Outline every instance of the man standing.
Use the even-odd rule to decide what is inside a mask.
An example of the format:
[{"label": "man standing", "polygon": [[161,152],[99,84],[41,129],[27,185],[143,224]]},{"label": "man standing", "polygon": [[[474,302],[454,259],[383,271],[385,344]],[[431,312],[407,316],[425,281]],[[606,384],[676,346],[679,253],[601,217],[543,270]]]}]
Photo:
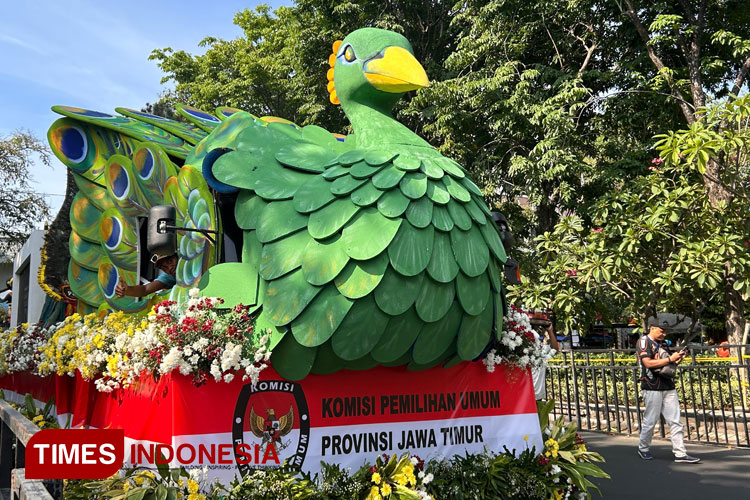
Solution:
[{"label": "man standing", "polygon": [[[641,389],[645,406],[640,435],[638,454],[643,460],[650,460],[654,458],[649,450],[655,426],[661,413],[670,427],[670,434],[675,462],[688,463],[697,463],[701,459],[687,455],[683,440],[683,425],[681,421],[680,406],[673,378],[664,376],[653,371],[671,363],[679,364],[684,358],[686,352],[670,353],[662,343],[666,334],[665,330],[653,317],[648,326],[648,334],[642,336],[638,341],[636,350],[641,368]],[[666,350],[670,357],[660,358],[660,352]]]}]

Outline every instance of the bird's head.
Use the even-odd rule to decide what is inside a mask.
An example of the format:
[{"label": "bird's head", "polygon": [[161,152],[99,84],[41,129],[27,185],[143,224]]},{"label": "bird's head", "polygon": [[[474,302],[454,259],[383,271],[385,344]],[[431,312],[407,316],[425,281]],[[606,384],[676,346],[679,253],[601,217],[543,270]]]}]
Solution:
[{"label": "bird's head", "polygon": [[337,41],[333,46],[333,52],[329,58],[328,87],[331,102],[335,104],[341,103],[345,110],[348,103],[358,103],[387,113],[405,92],[428,86],[429,81],[423,68],[413,55],[413,50],[408,40],[401,35],[390,31],[374,28],[364,28],[352,32],[342,41]]}]

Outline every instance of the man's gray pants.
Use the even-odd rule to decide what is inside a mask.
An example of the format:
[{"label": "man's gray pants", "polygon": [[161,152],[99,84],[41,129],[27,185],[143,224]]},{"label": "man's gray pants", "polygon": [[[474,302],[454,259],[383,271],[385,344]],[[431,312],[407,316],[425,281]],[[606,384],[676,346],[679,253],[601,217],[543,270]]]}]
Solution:
[{"label": "man's gray pants", "polygon": [[670,427],[670,435],[672,443],[673,452],[676,457],[683,457],[687,455],[683,440],[683,425],[681,421],[679,401],[676,390],[661,391],[643,390],[642,393],[645,405],[645,409],[642,421],[640,436],[639,449],[644,452],[649,451],[654,429],[661,413],[666,422]]}]

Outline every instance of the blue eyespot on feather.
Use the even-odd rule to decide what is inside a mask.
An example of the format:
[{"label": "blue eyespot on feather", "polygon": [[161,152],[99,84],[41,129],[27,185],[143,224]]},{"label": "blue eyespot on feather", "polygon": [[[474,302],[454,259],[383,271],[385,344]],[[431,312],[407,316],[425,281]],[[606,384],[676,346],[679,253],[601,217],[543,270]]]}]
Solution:
[{"label": "blue eyespot on feather", "polygon": [[74,163],[79,163],[85,159],[88,152],[88,142],[85,133],[77,127],[69,127],[61,133],[59,148],[68,160]]},{"label": "blue eyespot on feather", "polygon": [[220,193],[228,194],[238,192],[238,188],[231,186],[220,181],[215,178],[212,172],[212,166],[218,158],[225,154],[233,151],[232,149],[226,148],[216,148],[207,153],[202,164],[202,174],[209,187]]}]

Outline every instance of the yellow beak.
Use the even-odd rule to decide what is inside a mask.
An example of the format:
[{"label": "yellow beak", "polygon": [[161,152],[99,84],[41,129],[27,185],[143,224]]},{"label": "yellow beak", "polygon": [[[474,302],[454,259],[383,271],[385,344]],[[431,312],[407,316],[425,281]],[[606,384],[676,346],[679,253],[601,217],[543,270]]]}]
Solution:
[{"label": "yellow beak", "polygon": [[413,55],[404,48],[394,46],[386,48],[382,57],[367,61],[364,65],[364,74],[368,81],[379,90],[391,93],[400,93],[429,86],[429,81],[425,71]]}]

